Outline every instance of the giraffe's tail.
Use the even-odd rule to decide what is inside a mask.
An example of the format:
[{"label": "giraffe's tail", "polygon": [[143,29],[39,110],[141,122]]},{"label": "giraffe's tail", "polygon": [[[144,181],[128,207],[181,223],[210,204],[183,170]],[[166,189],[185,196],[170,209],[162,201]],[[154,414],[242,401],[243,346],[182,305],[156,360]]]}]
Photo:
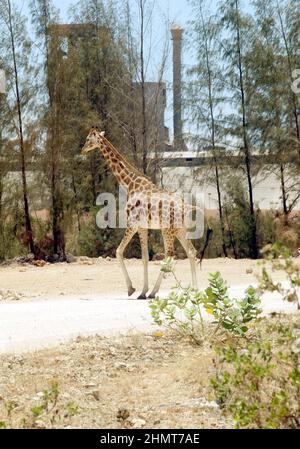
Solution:
[{"label": "giraffe's tail", "polygon": [[212,237],[213,233],[213,230],[209,225],[206,232],[206,235],[205,242],[202,251],[200,253],[199,258],[200,268],[201,270],[202,261],[204,257],[206,249],[207,249],[209,242]]}]

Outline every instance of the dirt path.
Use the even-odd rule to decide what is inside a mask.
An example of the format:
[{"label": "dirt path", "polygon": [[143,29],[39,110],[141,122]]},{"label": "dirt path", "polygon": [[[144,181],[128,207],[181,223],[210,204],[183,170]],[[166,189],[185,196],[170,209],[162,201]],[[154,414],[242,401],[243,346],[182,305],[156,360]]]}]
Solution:
[{"label": "dirt path", "polygon": [[[158,328],[153,324],[148,301],[126,300],[110,297],[109,299],[99,298],[80,299],[63,297],[63,299],[50,299],[46,301],[14,302],[0,303],[0,354],[12,352],[20,353],[54,346],[79,335],[85,336],[98,334],[104,336],[109,336],[121,334],[133,334],[146,331],[153,331]],[[296,305],[285,303],[271,294],[264,297],[263,304],[263,309],[267,312],[275,311],[296,312]],[[234,298],[243,296],[244,287],[231,289],[231,294]]]},{"label": "dirt path", "polygon": [[[34,298],[45,299],[61,295],[76,296],[100,295],[102,296],[115,294],[122,298],[127,299],[125,283],[116,259],[87,259],[80,262],[48,265],[40,268],[28,265],[24,266],[14,265],[6,267],[0,265],[0,289],[11,289],[25,294],[30,299]],[[198,266],[198,282],[200,288],[207,286],[208,274],[215,271],[220,271],[223,277],[228,281],[229,285],[246,285],[256,280],[252,273],[248,273],[256,267],[256,262],[251,260],[215,259],[203,261],[202,271]],[[136,297],[140,293],[142,286],[142,264],[140,260],[128,259],[126,263],[136,291]],[[179,279],[187,286],[191,281],[190,269],[188,260],[177,260],[175,267],[176,273]],[[160,262],[149,262],[149,276],[150,288],[154,283],[160,269]],[[171,276],[164,280],[162,288],[167,290],[175,283]]]},{"label": "dirt path", "polygon": [[[7,267],[0,270],[1,289],[6,287],[26,296],[24,300],[0,300],[0,353],[15,352],[19,353],[54,346],[79,335],[85,336],[98,334],[103,336],[151,331],[155,329],[147,301],[128,300],[124,294],[123,283],[120,279],[113,281],[119,272],[115,261],[101,261],[86,265],[81,263],[47,266],[42,268],[32,267]],[[199,274],[201,278],[200,285],[204,287],[207,283],[208,272],[219,269],[229,284],[236,283],[230,290],[231,297],[241,297],[246,287],[255,280],[252,273],[247,273],[254,264],[252,261],[207,261],[205,270]],[[266,312],[275,311],[295,311],[296,305],[284,303],[272,293],[264,297],[263,307]],[[188,285],[189,273],[187,261],[180,261],[177,265],[177,272],[182,281]],[[136,261],[130,261],[129,264],[136,281],[140,280],[137,273],[137,265],[141,265]],[[171,277],[165,280],[161,296],[167,295],[167,287],[171,287],[174,282]],[[154,262],[151,266],[152,274],[160,268]]]}]

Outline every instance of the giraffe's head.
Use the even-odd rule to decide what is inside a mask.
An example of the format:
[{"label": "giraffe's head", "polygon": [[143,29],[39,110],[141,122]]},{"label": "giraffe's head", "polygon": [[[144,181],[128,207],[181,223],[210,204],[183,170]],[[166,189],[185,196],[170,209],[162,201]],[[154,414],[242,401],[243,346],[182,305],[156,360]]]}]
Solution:
[{"label": "giraffe's head", "polygon": [[97,148],[101,148],[102,140],[105,134],[105,131],[100,132],[97,128],[92,128],[88,135],[84,146],[81,151],[82,154],[86,154],[91,151]]}]

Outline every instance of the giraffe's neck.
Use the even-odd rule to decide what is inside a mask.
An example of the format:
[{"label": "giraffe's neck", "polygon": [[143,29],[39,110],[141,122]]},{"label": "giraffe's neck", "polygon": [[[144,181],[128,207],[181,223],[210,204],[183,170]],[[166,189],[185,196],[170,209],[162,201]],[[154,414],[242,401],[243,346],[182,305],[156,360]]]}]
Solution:
[{"label": "giraffe's neck", "polygon": [[127,161],[114,147],[107,139],[103,137],[101,145],[99,147],[102,154],[109,166],[112,172],[120,185],[125,188],[130,192],[139,188],[139,184],[143,184],[147,183],[152,184],[146,177]]}]

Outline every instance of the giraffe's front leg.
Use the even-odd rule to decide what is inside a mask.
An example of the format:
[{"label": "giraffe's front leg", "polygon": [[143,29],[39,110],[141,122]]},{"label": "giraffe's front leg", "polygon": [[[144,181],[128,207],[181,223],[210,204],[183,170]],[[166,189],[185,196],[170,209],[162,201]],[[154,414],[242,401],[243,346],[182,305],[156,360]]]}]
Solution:
[{"label": "giraffe's front leg", "polygon": [[128,274],[124,261],[124,252],[127,246],[136,232],[137,232],[137,229],[130,228],[126,228],[125,234],[119,246],[116,251],[116,256],[122,269],[125,279],[128,291],[128,296],[131,296],[135,291],[135,290],[132,285],[132,282]]},{"label": "giraffe's front leg", "polygon": [[[162,229],[162,234],[164,243],[165,253],[165,257],[173,257],[174,255],[174,230],[170,229]],[[161,270],[152,291],[151,292],[148,297],[150,299],[154,299],[160,288],[164,275],[164,274]]]},{"label": "giraffe's front leg", "polygon": [[148,291],[148,264],[149,260],[148,243],[148,230],[146,229],[141,229],[138,231],[140,240],[142,256],[144,275],[143,289],[141,293],[138,298],[139,299],[147,299],[146,295]]}]

